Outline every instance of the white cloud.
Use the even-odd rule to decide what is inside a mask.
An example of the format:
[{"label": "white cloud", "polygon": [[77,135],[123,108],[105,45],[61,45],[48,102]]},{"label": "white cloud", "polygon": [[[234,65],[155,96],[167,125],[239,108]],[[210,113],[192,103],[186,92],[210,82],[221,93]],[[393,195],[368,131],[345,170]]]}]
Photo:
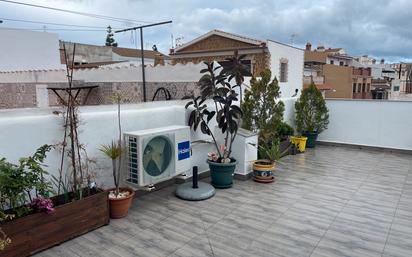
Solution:
[{"label": "white cloud", "polygon": [[[412,10],[412,1],[404,0],[368,0],[300,1],[296,0],[268,1],[255,1],[251,0],[237,1],[214,0],[210,1],[190,0],[170,0],[166,1],[158,0],[119,0],[115,1],[107,0],[76,0],[72,1],[54,0],[31,1],[32,3],[112,16],[145,21],[152,21],[173,20],[173,24],[152,28],[145,30],[145,40],[147,48],[156,43],[162,51],[167,52],[171,45],[171,33],[176,37],[184,36],[184,40],[188,41],[210,30],[215,28],[262,39],[268,38],[289,43],[292,34],[297,34],[294,38],[294,43],[302,48],[308,40],[314,45],[321,44],[332,47],[345,47],[351,55],[368,54],[394,61],[398,59],[411,59],[412,39],[412,21],[409,17]],[[117,23],[62,13],[14,5],[0,2],[0,17],[97,26],[125,27],[132,24]],[[59,32],[61,39],[89,43],[104,44],[105,32],[63,32]],[[133,46],[130,33],[116,34],[117,41],[124,46]],[[6,22],[0,26],[28,27],[28,24],[10,23]]]}]

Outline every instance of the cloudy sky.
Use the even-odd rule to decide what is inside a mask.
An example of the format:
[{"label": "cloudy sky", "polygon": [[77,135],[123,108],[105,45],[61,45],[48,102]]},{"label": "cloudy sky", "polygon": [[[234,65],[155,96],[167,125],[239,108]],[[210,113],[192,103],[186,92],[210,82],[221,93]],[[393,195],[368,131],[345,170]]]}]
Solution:
[{"label": "cloudy sky", "polygon": [[[261,0],[207,0],[51,0],[17,0],[15,1],[102,15],[134,20],[142,24],[169,20],[173,20],[172,24],[145,29],[145,48],[150,49],[154,43],[160,50],[167,53],[172,44],[172,38],[183,38],[181,42],[186,42],[213,29],[219,29],[259,39],[271,39],[304,48],[305,42],[311,42],[313,46],[322,45],[329,47],[344,47],[353,56],[366,54],[392,62],[401,61],[410,61],[412,57],[412,20],[410,16],[412,12],[412,0],[323,0],[319,1],[297,0]],[[61,40],[104,45],[106,34],[103,28],[109,25],[115,28],[123,28],[137,25],[130,22],[119,22],[24,6],[0,1],[0,20],[4,20],[0,26],[5,27],[39,29],[58,33]],[[134,47],[136,37],[130,32],[114,35],[120,46]],[[92,28],[18,22],[9,19],[87,26]],[[67,29],[88,31],[69,31]]]}]

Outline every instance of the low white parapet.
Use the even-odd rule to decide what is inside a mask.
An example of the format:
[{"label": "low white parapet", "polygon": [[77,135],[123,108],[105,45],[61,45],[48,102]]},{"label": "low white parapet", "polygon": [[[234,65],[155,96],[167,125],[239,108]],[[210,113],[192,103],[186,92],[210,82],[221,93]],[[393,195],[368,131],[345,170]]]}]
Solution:
[{"label": "low white parapet", "polygon": [[327,105],[329,109],[330,121],[328,129],[319,135],[319,140],[327,142],[359,145],[407,150],[412,150],[412,101],[407,101],[353,100],[327,99]]}]

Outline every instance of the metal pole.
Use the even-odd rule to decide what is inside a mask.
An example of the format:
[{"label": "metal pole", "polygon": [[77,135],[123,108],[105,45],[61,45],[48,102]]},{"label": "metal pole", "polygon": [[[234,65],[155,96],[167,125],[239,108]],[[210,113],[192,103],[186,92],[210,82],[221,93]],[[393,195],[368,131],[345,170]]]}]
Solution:
[{"label": "metal pole", "polygon": [[146,92],[145,70],[144,59],[143,39],[143,28],[151,27],[165,24],[172,23],[172,21],[164,21],[166,22],[162,22],[144,25],[115,31],[114,33],[124,32],[132,30],[137,31],[135,30],[140,29],[141,52],[142,72],[143,92],[143,101],[145,102],[147,101]]},{"label": "metal pole", "polygon": [[142,76],[143,88],[143,101],[145,102],[147,101],[146,96],[146,89],[145,72],[144,56],[143,41],[143,29],[141,26],[140,30],[140,34],[141,52],[142,72]]},{"label": "metal pole", "polygon": [[173,22],[171,21],[167,21],[163,22],[156,23],[145,25],[129,28],[115,31],[115,33],[123,32],[131,30],[135,30],[137,29],[150,27],[155,26],[171,23]]},{"label": "metal pole", "polygon": [[198,167],[196,166],[193,167],[192,182],[192,188],[198,188]]}]

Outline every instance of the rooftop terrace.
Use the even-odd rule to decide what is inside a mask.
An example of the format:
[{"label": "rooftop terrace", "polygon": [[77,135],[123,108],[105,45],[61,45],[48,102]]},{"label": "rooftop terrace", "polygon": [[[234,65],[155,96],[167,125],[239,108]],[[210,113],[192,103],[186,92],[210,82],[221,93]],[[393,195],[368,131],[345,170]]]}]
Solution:
[{"label": "rooftop terrace", "polygon": [[233,189],[217,190],[216,196],[203,202],[188,202],[177,199],[174,195],[174,185],[135,199],[132,209],[126,218],[112,221],[109,225],[40,253],[35,257],[46,256],[191,256],[313,256],[331,257],[338,256],[387,256],[408,257],[412,255],[412,155],[343,147],[319,146],[313,150],[309,150],[304,154],[284,157],[278,166],[275,183],[263,185],[250,181],[236,181]]}]

